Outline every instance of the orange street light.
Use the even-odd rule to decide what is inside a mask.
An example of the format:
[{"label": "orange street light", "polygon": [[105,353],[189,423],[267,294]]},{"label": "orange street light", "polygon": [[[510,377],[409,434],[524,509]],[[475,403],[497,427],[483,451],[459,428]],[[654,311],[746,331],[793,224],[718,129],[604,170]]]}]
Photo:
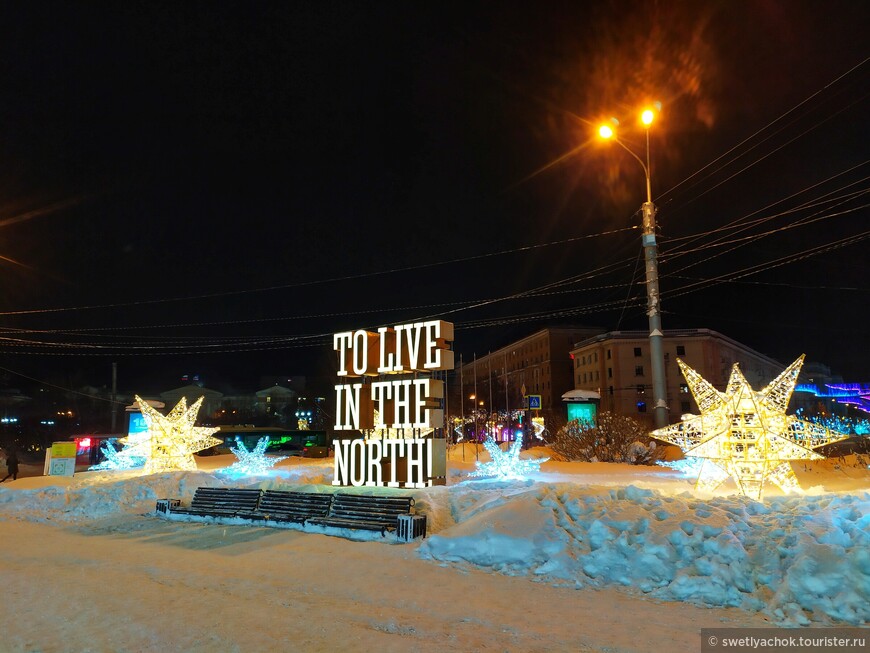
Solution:
[{"label": "orange street light", "polygon": [[651,109],[647,109],[642,112],[641,117],[641,122],[646,126],[651,125],[655,117],[655,112]]}]

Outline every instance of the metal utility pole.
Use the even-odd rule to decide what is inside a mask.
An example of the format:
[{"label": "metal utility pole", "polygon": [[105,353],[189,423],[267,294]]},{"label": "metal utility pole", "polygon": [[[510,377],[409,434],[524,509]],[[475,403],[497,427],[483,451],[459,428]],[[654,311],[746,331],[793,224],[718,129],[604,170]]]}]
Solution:
[{"label": "metal utility pole", "polygon": [[111,397],[112,401],[111,418],[111,426],[110,433],[114,435],[116,433],[117,415],[117,362],[112,362],[112,393]]},{"label": "metal utility pole", "polygon": [[651,187],[649,129],[655,117],[654,111],[647,109],[641,114],[641,120],[645,128],[646,144],[646,162],[617,138],[612,127],[604,124],[599,130],[599,136],[605,139],[612,139],[638,161],[644,170],[646,183],[646,201],[642,206],[642,244],[644,251],[647,294],[651,367],[655,426],[660,429],[669,423],[663,345],[664,336],[661,323],[661,307],[657,267],[656,224],[656,208],[652,200]]},{"label": "metal utility pole", "polygon": [[512,419],[509,404],[508,372],[507,363],[507,356],[505,351],[503,360],[504,368],[504,381],[505,397],[506,419],[506,426],[508,434],[508,441],[510,439],[512,424]]},{"label": "metal utility pole", "polygon": [[648,307],[649,335],[652,372],[655,424],[658,429],[669,424],[669,416],[664,361],[663,342],[664,336],[662,328],[659,285],[657,267],[656,220],[656,207],[652,201],[649,156],[649,129],[646,128],[646,181],[647,200],[642,206],[643,223],[642,242],[644,251]]}]

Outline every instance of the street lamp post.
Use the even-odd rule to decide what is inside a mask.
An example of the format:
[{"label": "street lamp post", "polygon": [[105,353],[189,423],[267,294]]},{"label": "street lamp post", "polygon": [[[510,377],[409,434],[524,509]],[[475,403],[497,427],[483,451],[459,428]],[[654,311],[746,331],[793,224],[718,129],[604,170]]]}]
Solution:
[{"label": "street lamp post", "polygon": [[646,201],[642,205],[642,244],[644,252],[648,307],[649,335],[654,406],[654,418],[656,427],[661,428],[669,424],[669,412],[666,397],[666,388],[659,284],[657,266],[656,221],[656,208],[652,200],[650,166],[649,128],[656,116],[652,110],[646,109],[640,117],[645,129],[646,145],[646,162],[642,159],[618,139],[610,126],[604,125],[599,130],[599,135],[605,139],[612,139],[639,162],[645,174],[646,184]]}]

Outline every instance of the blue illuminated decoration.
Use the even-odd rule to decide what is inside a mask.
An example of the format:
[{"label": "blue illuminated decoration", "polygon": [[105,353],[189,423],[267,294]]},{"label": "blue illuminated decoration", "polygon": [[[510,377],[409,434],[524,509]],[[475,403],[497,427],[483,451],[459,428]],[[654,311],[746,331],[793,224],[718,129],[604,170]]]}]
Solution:
[{"label": "blue illuminated decoration", "polygon": [[236,456],[237,460],[232,466],[219,471],[222,473],[239,477],[265,474],[278,462],[284,459],[288,456],[266,456],[265,454],[270,438],[266,436],[259,439],[253,450],[248,451],[240,437],[236,437],[237,447],[231,447],[230,451]]},{"label": "blue illuminated decoration", "polygon": [[805,410],[801,408],[796,411],[796,415],[811,422],[832,430],[847,434],[862,435],[870,435],[870,419],[855,419],[847,417],[835,416],[819,416],[821,415],[809,416],[805,415]]},{"label": "blue illuminated decoration", "polygon": [[813,394],[816,398],[829,399],[834,399],[839,403],[849,405],[870,414],[870,384],[862,383],[843,383],[841,384],[826,384],[824,389],[814,384],[800,384],[796,386],[795,391]]},{"label": "blue illuminated decoration", "polygon": [[491,462],[478,462],[476,470],[469,475],[473,477],[490,477],[494,476],[501,480],[518,479],[522,480],[529,474],[540,471],[540,465],[549,458],[520,460],[519,455],[522,444],[522,435],[518,432],[515,440],[506,452],[501,450],[498,444],[489,436],[484,442],[484,446],[491,456]]},{"label": "blue illuminated decoration", "polygon": [[101,463],[89,467],[90,471],[104,470],[123,470],[143,467],[146,461],[146,457],[133,454],[127,447],[120,450],[115,449],[111,441],[107,441],[101,448],[104,459]]}]

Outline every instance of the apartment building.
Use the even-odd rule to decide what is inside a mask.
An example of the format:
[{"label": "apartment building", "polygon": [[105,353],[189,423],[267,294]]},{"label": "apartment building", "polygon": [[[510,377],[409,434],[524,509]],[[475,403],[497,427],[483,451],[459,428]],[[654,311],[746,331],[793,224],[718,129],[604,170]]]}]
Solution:
[{"label": "apartment building", "polygon": [[528,395],[541,395],[541,411],[557,410],[563,411],[561,404],[562,394],[573,388],[574,379],[569,352],[576,342],[604,332],[602,328],[586,327],[569,328],[545,328],[471,361],[465,360],[457,369],[454,383],[461,385],[459,393],[465,403],[465,410],[471,409],[470,396],[475,393],[474,405],[493,411],[519,408],[522,404],[522,389]]},{"label": "apartment building", "polygon": [[[644,331],[616,331],[596,335],[576,343],[572,349],[574,389],[600,392],[600,410],[613,412],[652,421],[654,402],[652,394],[652,373],[648,333]],[[724,390],[733,364],[737,362],[746,379],[755,389],[760,389],[779,374],[791,360],[785,365],[715,331],[707,329],[684,329],[664,331],[665,372],[670,422],[677,422],[683,413],[698,413],[698,408],[676,363],[678,357],[698,372],[718,389]],[[794,352],[796,358],[803,352]]]}]

